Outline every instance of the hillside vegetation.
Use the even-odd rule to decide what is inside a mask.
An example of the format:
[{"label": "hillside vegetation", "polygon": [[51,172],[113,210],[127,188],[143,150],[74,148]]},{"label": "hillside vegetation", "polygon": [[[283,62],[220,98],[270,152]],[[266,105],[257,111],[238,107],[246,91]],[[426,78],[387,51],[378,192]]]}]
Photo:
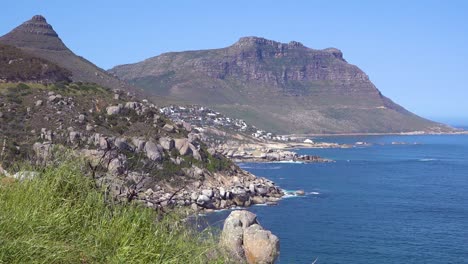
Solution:
[{"label": "hillside vegetation", "polygon": [[48,83],[61,82],[69,82],[71,77],[71,72],[49,61],[28,54],[17,48],[7,45],[0,44],[0,81],[5,82],[26,82],[24,81],[33,82]]},{"label": "hillside vegetation", "polygon": [[16,181],[10,178],[0,178],[0,263],[223,263],[227,262],[219,253],[215,239],[208,233],[198,233],[191,229],[179,218],[173,215],[167,215],[162,217],[153,210],[130,204],[115,204],[100,190],[96,189],[93,180],[84,176],[82,170],[83,163],[64,160],[59,166],[49,166],[41,169],[40,173],[32,180]]}]

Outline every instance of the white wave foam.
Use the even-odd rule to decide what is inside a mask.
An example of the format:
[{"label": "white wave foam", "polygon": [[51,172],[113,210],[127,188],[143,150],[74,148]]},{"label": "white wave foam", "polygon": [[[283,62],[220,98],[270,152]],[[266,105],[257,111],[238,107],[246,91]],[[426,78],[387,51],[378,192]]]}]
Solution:
[{"label": "white wave foam", "polygon": [[235,207],[231,207],[230,210],[241,210],[245,209],[245,207],[237,206],[233,206]]},{"label": "white wave foam", "polygon": [[279,161],[276,163],[287,163],[298,164],[302,164],[305,163],[301,161],[287,160],[282,160],[284,161]]},{"label": "white wave foam", "polygon": [[[260,166],[262,165],[257,166],[253,166],[239,165],[240,168],[245,169],[257,169],[274,170],[281,169],[281,166]],[[272,164],[276,162],[270,162],[266,164]]]},{"label": "white wave foam", "polygon": [[218,213],[230,210],[231,209],[224,208],[226,209],[222,209],[216,210],[213,212]]},{"label": "white wave foam", "polygon": [[275,161],[267,162],[267,164],[286,164],[284,163],[289,164],[303,164],[305,163],[301,161],[287,160],[282,160],[280,161]]},{"label": "white wave foam", "polygon": [[423,159],[418,159],[418,161],[424,162],[433,161],[437,161],[437,159],[431,158],[421,158]]},{"label": "white wave foam", "polygon": [[284,193],[285,195],[281,198],[289,198],[300,197],[304,197],[310,195],[318,195],[321,193],[317,192],[306,192],[305,195],[299,195],[295,192],[297,191],[285,190],[284,189]]}]

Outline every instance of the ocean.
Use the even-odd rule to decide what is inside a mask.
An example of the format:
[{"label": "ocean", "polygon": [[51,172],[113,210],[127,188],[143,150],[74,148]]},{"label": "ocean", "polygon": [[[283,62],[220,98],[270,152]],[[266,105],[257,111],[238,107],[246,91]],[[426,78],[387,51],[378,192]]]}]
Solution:
[{"label": "ocean", "polygon": [[[263,176],[274,181],[285,190],[304,190],[307,194],[302,197],[292,196],[284,199],[276,206],[254,206],[247,209],[257,214],[260,223],[280,238],[281,252],[278,263],[366,263],[468,263],[468,135],[438,135],[434,136],[378,136],[322,138],[317,140],[345,143],[366,142],[370,145],[345,149],[300,149],[298,153],[319,155],[337,161],[333,163],[298,164],[276,163],[261,164],[249,163],[239,164],[245,169],[259,176]],[[211,224],[220,227],[230,211],[211,213],[206,217]]]}]

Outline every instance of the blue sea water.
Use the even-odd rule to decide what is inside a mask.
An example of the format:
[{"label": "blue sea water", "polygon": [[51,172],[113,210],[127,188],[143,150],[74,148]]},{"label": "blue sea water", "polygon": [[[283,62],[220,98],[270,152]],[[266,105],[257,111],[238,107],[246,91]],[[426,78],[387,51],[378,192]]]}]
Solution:
[{"label": "blue sea water", "polygon": [[[344,143],[369,142],[370,146],[341,149],[303,149],[297,151],[304,154],[312,154],[334,159],[335,163],[313,164],[290,164],[280,163],[258,164],[240,164],[243,168],[257,175],[269,178],[286,190],[304,189],[307,196],[286,198],[276,206],[255,206],[247,209],[257,214],[260,223],[280,238],[281,254],[278,263],[320,263],[468,263],[468,135],[448,135],[444,136],[381,136],[325,138],[320,140]],[[210,214],[206,217],[212,223],[221,225],[229,211]]]}]

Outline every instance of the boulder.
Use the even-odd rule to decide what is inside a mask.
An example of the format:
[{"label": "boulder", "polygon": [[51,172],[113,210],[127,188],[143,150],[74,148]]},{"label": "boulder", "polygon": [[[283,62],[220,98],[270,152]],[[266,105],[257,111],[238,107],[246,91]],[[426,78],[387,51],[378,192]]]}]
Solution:
[{"label": "boulder", "polygon": [[116,138],[114,142],[114,144],[118,149],[122,150],[126,150],[132,152],[134,151],[134,148],[129,144],[127,142],[125,138]]},{"label": "boulder", "polygon": [[238,206],[249,206],[251,204],[250,200],[250,196],[246,194],[235,194],[232,200]]},{"label": "boulder", "polygon": [[279,255],[280,248],[279,241],[278,237],[272,234],[271,231],[265,230],[258,224],[253,224],[244,230],[243,236],[243,242],[244,252],[246,259],[249,264],[273,264]]},{"label": "boulder", "polygon": [[58,100],[58,97],[54,95],[52,95],[48,97],[48,102],[54,102]]},{"label": "boulder", "polygon": [[106,111],[108,115],[114,115],[119,114],[122,109],[122,105],[120,104],[116,106],[110,106],[106,108]]},{"label": "boulder", "polygon": [[171,150],[175,147],[175,143],[174,140],[168,137],[162,137],[159,139],[159,143],[163,148],[164,149],[169,151]]},{"label": "boulder", "polygon": [[279,239],[269,231],[260,226],[254,213],[243,210],[231,212],[225,221],[221,236],[220,243],[237,262],[243,262],[247,261],[248,264],[274,263],[279,254]]},{"label": "boulder", "polygon": [[192,149],[190,147],[190,143],[189,143],[187,138],[183,138],[179,139],[175,139],[175,148],[179,151],[180,155],[188,155],[192,153]]},{"label": "boulder", "polygon": [[194,158],[197,160],[202,160],[202,158],[198,150],[195,146],[190,143],[189,142],[189,147],[193,157]]},{"label": "boulder", "polygon": [[162,160],[162,155],[159,148],[157,144],[151,141],[147,141],[145,145],[145,151],[146,155],[149,159],[154,161],[158,161]]},{"label": "boulder", "polygon": [[280,154],[278,153],[267,153],[266,155],[266,159],[270,161],[280,161],[281,159]]},{"label": "boulder", "polygon": [[231,255],[237,259],[244,259],[243,239],[243,235],[244,229],[253,224],[253,223],[257,223],[256,217],[253,213],[243,210],[239,211],[234,211],[226,218],[221,235],[220,243]]},{"label": "boulder", "polygon": [[220,198],[223,199],[227,198],[226,197],[226,192],[225,188],[221,187],[219,189]]},{"label": "boulder", "polygon": [[165,124],[163,127],[163,131],[164,130],[171,133],[175,131],[175,130],[174,126],[169,124]]},{"label": "boulder", "polygon": [[108,169],[109,173],[114,174],[120,174],[124,173],[126,168],[125,167],[126,159],[125,155],[119,155],[118,157],[111,159],[109,163],[108,164]]},{"label": "boulder", "polygon": [[192,166],[193,172],[193,176],[196,178],[202,178],[204,176],[204,172],[203,169],[200,168],[193,165]]},{"label": "boulder", "polygon": [[209,202],[210,202],[210,198],[206,195],[202,194],[198,196],[196,203],[200,205],[203,205]]},{"label": "boulder", "polygon": [[250,192],[250,193],[255,194],[255,186],[252,182],[251,185],[250,183],[248,188]]},{"label": "boulder", "polygon": [[[241,186],[239,186],[237,187],[233,189],[232,188],[232,193],[235,195],[245,195],[246,193],[245,189]],[[238,184],[240,184],[239,182]]]},{"label": "boulder", "polygon": [[128,109],[135,110],[138,108],[139,104],[140,103],[134,102],[129,102],[125,103],[125,104],[124,108]]},{"label": "boulder", "polygon": [[146,142],[142,139],[135,137],[134,136],[131,140],[133,145],[135,146],[135,151],[138,152],[142,152],[144,149]]},{"label": "boulder", "polygon": [[260,196],[253,196],[251,199],[252,204],[264,204],[266,203],[266,199]]},{"label": "boulder", "polygon": [[261,187],[256,187],[256,192],[261,195],[263,196],[267,194],[268,192],[268,190],[263,186]]},{"label": "boulder", "polygon": [[111,142],[111,140],[105,137],[98,134],[96,135],[99,135],[99,141],[98,139],[99,148],[102,149],[107,149],[111,147],[109,143]]},{"label": "boulder", "polygon": [[212,198],[214,194],[212,190],[210,189],[205,189],[207,190],[202,190],[202,195],[204,195],[210,198]]},{"label": "boulder", "polygon": [[70,133],[69,131],[69,139],[72,144],[73,144],[77,143],[80,139],[81,137],[81,133],[75,131],[71,131]]}]

